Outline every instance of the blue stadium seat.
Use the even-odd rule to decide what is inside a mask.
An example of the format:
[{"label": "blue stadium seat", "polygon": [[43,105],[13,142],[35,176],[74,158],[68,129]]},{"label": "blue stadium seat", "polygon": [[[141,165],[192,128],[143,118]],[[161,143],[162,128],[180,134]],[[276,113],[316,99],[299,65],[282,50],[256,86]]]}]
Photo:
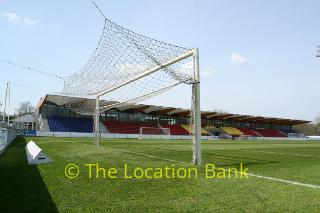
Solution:
[{"label": "blue stadium seat", "polygon": [[93,132],[93,122],[91,119],[75,118],[63,118],[53,117],[49,117],[48,120],[49,130],[55,132],[87,132],[85,133]]}]

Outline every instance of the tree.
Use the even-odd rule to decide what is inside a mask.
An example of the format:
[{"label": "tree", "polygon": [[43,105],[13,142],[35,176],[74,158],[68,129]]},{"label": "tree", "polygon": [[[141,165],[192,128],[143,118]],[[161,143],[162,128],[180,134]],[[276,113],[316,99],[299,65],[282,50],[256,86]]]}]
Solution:
[{"label": "tree", "polygon": [[35,107],[28,101],[26,102],[22,102],[20,103],[18,108],[15,109],[17,113],[19,116],[31,113],[35,110]]},{"label": "tree", "polygon": [[296,125],[294,128],[305,135],[320,135],[320,114],[318,114],[315,118],[314,122],[305,124]]}]

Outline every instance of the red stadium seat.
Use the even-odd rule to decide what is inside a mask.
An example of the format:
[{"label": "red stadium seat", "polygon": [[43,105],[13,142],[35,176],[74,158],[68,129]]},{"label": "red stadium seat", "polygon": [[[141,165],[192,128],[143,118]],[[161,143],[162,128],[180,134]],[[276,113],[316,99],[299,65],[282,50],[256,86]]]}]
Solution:
[{"label": "red stadium seat", "polygon": [[139,134],[140,132],[140,128],[143,127],[150,127],[157,128],[159,127],[155,124],[136,123],[123,122],[113,121],[105,121],[104,123],[109,132],[113,133],[128,134]]},{"label": "red stadium seat", "polygon": [[163,128],[170,128],[170,134],[173,135],[189,135],[189,132],[185,129],[183,128],[179,125],[173,125],[165,124],[167,125],[162,125]]},{"label": "red stadium seat", "polygon": [[253,131],[255,131],[261,135],[261,136],[266,137],[286,137],[288,136],[283,133],[277,130],[265,129],[256,129]]},{"label": "red stadium seat", "polygon": [[258,132],[255,132],[255,131],[248,128],[237,128],[242,132],[243,132],[244,135],[248,135],[254,137],[259,137],[262,136],[256,133]]}]

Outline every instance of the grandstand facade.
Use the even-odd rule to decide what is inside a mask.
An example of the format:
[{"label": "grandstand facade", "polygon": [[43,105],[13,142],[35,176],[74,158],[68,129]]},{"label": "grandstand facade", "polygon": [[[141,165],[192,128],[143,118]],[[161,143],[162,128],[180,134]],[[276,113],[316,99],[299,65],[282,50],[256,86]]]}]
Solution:
[{"label": "grandstand facade", "polygon": [[[171,135],[191,135],[192,131],[189,124],[190,120],[190,109],[186,109],[140,104],[129,104],[114,108],[112,108],[100,114],[100,129],[101,133],[127,134],[137,134],[141,133],[141,128],[150,129],[154,130],[149,134],[164,134],[164,129],[169,129]],[[287,137],[291,133],[297,133],[294,129],[294,125],[310,122],[308,121],[257,116],[222,113],[211,111],[201,111],[202,125],[201,134],[204,136],[217,136],[228,135],[232,137],[246,136],[257,137]],[[56,95],[45,95],[40,101],[37,106],[36,113],[40,124],[36,126],[38,130],[54,132],[74,132],[93,133],[93,120],[91,115],[84,115],[76,112],[69,107],[70,104],[75,104],[83,102],[94,104],[94,100],[78,97],[72,97]]]}]

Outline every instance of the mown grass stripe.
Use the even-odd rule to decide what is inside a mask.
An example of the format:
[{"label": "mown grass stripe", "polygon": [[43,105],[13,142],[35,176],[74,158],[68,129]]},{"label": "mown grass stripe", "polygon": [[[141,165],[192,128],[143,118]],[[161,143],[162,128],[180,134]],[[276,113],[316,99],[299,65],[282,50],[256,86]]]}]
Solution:
[{"label": "mown grass stripe", "polygon": [[[249,173],[248,172],[248,176],[249,176],[262,179],[269,180],[277,182],[289,184],[294,185],[302,186],[308,188],[320,189],[320,186],[318,185],[311,184],[307,183],[303,183],[295,181],[288,180],[277,178],[265,176]],[[133,154],[147,157],[162,160],[167,161],[180,163],[185,164],[189,164],[186,162],[178,161],[174,160],[151,155],[143,153],[130,151],[128,150],[121,149],[107,148],[108,149],[122,152],[129,153]],[[104,148],[103,146],[102,148]]]}]

